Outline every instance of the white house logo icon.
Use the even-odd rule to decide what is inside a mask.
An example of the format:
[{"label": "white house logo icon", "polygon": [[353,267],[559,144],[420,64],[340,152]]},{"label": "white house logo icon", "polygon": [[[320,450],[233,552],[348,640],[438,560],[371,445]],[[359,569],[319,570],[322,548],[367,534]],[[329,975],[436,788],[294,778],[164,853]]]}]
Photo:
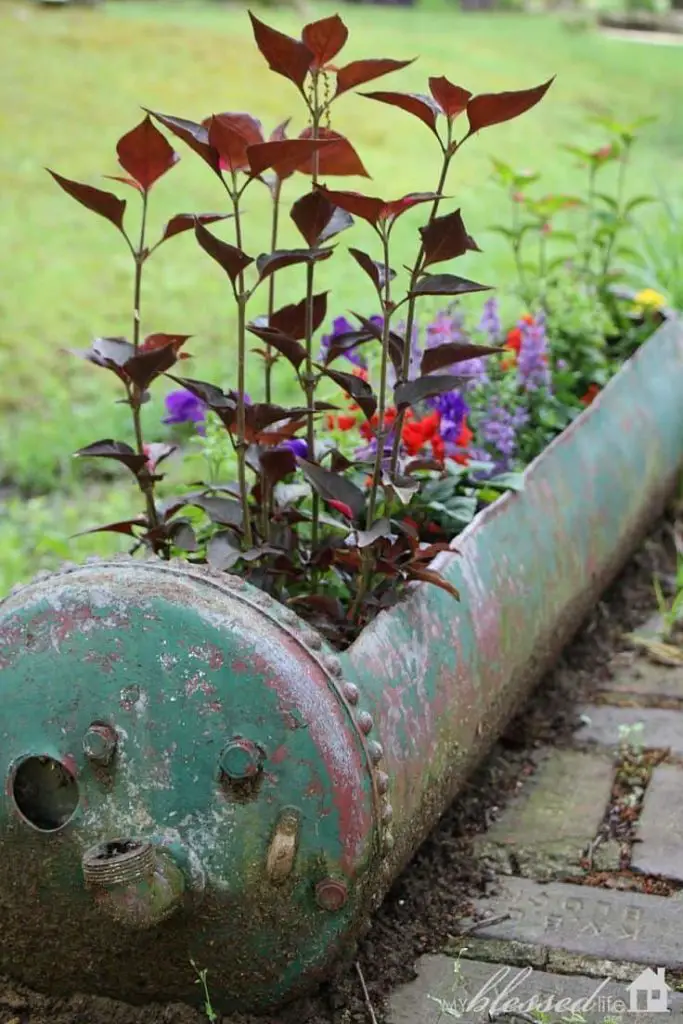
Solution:
[{"label": "white house logo icon", "polygon": [[670,987],[665,980],[665,971],[662,967],[655,970],[647,967],[627,988],[630,1002],[629,1006],[630,1012],[648,1012],[652,1013],[659,1012],[668,1013],[668,994]]}]

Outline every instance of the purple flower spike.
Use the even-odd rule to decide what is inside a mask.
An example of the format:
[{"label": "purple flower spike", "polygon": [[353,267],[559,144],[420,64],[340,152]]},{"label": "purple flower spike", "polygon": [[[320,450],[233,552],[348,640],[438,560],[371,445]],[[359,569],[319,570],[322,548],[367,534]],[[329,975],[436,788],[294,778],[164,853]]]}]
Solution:
[{"label": "purple flower spike", "polygon": [[461,394],[455,390],[448,393],[440,395],[435,402],[435,407],[440,414],[440,421],[439,432],[445,443],[456,443],[464,421],[470,410]]},{"label": "purple flower spike", "polygon": [[484,304],[482,315],[478,326],[480,330],[487,333],[492,344],[497,344],[500,340],[502,332],[502,327],[498,310],[498,303],[496,297],[490,297]]},{"label": "purple flower spike", "polygon": [[163,420],[163,424],[203,423],[206,418],[206,405],[197,397],[187,390],[181,389],[169,393],[165,399],[167,415]]},{"label": "purple flower spike", "polygon": [[517,431],[527,423],[529,418],[527,411],[521,407],[512,412],[498,404],[494,398],[479,422],[477,434],[478,440],[484,444],[494,460],[494,472],[502,472],[508,469],[512,458],[517,448]]},{"label": "purple flower spike", "polygon": [[541,312],[530,324],[523,321],[519,324],[521,332],[521,343],[517,361],[518,378],[520,386],[529,392],[544,388],[549,389],[551,380],[548,362],[548,347],[544,317]]}]

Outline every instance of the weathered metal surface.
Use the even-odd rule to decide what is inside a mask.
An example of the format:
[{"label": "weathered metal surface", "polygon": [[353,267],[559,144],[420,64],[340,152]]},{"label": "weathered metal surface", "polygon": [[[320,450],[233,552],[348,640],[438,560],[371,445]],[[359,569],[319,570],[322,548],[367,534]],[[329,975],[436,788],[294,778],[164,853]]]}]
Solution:
[{"label": "weathered metal surface", "polygon": [[20,589],[0,606],[0,764],[5,779],[0,802],[0,971],[51,992],[96,991],[135,1001],[197,998],[191,959],[206,971],[217,1008],[266,1008],[295,995],[324,976],[362,930],[367,914],[457,793],[464,779],[659,513],[683,466],[683,332],[673,323],[659,330],[578,421],[527,471],[525,492],[499,500],[457,540],[458,553],[440,557],[440,567],[461,590],[461,603],[432,586],[418,586],[401,605],[378,618],[345,655],[337,655],[293,613],[237,579],[181,564],[121,561],[74,567]]},{"label": "weathered metal surface", "polygon": [[527,470],[524,492],[506,495],[480,515],[455,543],[458,554],[444,553],[435,563],[460,590],[460,603],[436,587],[420,585],[402,605],[378,617],[349,651],[353,677],[375,721],[377,738],[383,743],[394,817],[394,848],[386,858],[384,878],[390,883],[459,791],[469,771],[493,743],[517,707],[564,646],[603,590],[615,576],[663,508],[683,469],[683,324],[672,322],[659,329],[594,402]]},{"label": "weathered metal surface", "polygon": [[372,724],[355,691],[345,688],[339,660],[298,617],[240,581],[187,567],[129,560],[75,568],[22,589],[3,604],[0,617],[0,761],[6,774],[0,806],[0,971],[50,991],[94,990],[133,1000],[152,998],[197,999],[196,977],[189,958],[207,970],[217,1006],[266,1005],[289,995],[330,966],[349,936],[356,935],[364,919],[380,850],[384,807],[383,782],[365,738]]}]

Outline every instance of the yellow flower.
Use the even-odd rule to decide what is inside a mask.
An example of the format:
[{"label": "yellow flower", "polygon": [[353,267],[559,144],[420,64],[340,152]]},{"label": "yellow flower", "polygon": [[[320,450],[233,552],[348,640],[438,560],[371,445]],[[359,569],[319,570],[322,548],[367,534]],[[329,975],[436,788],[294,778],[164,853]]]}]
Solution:
[{"label": "yellow flower", "polygon": [[647,312],[654,312],[659,310],[666,305],[666,298],[655,290],[650,288],[646,288],[636,293],[633,300],[634,304],[634,312],[639,315],[643,315]]}]

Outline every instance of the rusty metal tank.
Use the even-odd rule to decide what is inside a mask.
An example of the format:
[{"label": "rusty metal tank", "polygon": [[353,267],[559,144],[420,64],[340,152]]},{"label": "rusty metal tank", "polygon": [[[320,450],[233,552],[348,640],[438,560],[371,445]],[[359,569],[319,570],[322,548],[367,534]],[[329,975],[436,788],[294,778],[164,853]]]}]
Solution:
[{"label": "rusty metal tank", "polygon": [[526,472],[524,491],[496,502],[457,539],[458,552],[439,556],[439,567],[461,591],[460,603],[436,587],[418,585],[399,606],[379,616],[346,653],[337,654],[295,614],[238,578],[189,565],[125,559],[69,567],[16,590],[0,606],[0,972],[54,994],[87,990],[136,1002],[198,999],[195,969],[205,970],[215,1008],[267,1010],[312,987],[349,954],[374,908],[515,710],[661,511],[683,467],[683,330],[671,323],[657,332],[590,407]]}]

